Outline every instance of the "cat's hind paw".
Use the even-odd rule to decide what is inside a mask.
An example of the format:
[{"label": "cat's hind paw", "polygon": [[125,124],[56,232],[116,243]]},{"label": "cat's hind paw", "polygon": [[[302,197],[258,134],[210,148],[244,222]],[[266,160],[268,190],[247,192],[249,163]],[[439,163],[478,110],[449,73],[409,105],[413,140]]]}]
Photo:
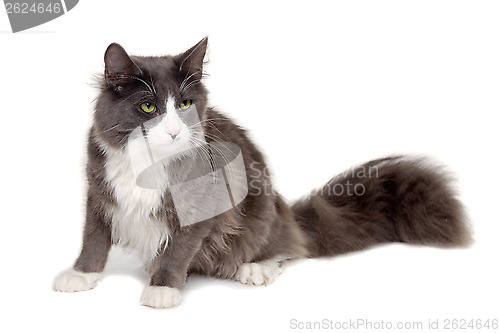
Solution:
[{"label": "cat's hind paw", "polygon": [[100,275],[100,273],[85,273],[77,271],[73,269],[69,269],[60,273],[54,280],[53,285],[53,290],[61,292],[73,292],[84,291],[92,289],[96,286]]},{"label": "cat's hind paw", "polygon": [[264,285],[268,285],[272,283],[281,273],[282,269],[279,262],[274,260],[266,260],[261,262],[253,263],[245,263],[240,266],[237,272],[236,277],[237,280],[244,284],[254,285],[257,286]]},{"label": "cat's hind paw", "polygon": [[165,286],[146,286],[143,290],[140,300],[141,305],[159,309],[175,307],[181,303],[182,296],[179,289]]}]

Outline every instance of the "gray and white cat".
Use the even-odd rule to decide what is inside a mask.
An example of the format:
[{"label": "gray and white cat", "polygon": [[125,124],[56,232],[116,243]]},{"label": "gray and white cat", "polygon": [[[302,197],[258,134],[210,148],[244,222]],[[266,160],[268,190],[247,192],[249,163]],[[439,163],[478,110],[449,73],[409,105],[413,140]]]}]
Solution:
[{"label": "gray and white cat", "polygon": [[[56,291],[75,292],[94,288],[105,265],[111,246],[118,245],[139,251],[151,278],[141,297],[141,304],[156,308],[169,308],[181,303],[181,290],[189,274],[194,272],[254,285],[270,284],[281,272],[280,263],[286,259],[329,256],[360,250],[385,242],[401,242],[449,247],[466,245],[470,238],[462,207],[451,188],[449,176],[426,160],[403,157],[388,157],[362,164],[358,170],[376,170],[376,175],[354,172],[342,174],[329,181],[325,186],[290,206],[273,189],[263,156],[242,128],[220,113],[207,105],[207,91],[202,82],[204,57],[207,46],[207,37],[187,51],[175,56],[149,57],[131,56],[118,44],[112,43],[105,52],[105,70],[88,139],[86,219],[81,253],[73,267],[57,275],[53,286]],[[230,196],[240,198],[231,202],[231,206],[218,210],[224,203],[205,186],[193,182],[193,170],[200,172],[200,164],[203,172],[209,167],[215,183],[217,171]],[[230,159],[218,143],[229,143],[238,148]],[[335,189],[348,189],[354,185],[364,190],[356,195]],[[239,156],[241,163],[233,168],[229,165]],[[190,184],[176,191],[176,184]],[[224,166],[216,165],[222,156]],[[142,161],[146,163],[141,169],[136,166]]]}]

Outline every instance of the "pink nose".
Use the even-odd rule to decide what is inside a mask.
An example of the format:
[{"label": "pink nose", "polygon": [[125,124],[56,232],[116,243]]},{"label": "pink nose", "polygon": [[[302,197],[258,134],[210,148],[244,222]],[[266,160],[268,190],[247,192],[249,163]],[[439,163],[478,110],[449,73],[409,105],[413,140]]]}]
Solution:
[{"label": "pink nose", "polygon": [[173,141],[178,135],[179,135],[180,131],[179,129],[175,130],[169,131],[166,133],[169,134],[171,137]]}]

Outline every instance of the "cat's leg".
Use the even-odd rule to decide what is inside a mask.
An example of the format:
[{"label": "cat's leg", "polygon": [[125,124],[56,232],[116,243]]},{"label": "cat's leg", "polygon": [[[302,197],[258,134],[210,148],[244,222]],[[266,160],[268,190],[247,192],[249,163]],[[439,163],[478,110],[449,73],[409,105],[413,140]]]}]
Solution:
[{"label": "cat's leg", "polygon": [[181,303],[181,290],[185,283],[187,278],[187,273],[191,262],[201,246],[203,240],[210,231],[210,227],[204,222],[187,227],[183,227],[179,232],[171,235],[166,250],[155,258],[151,265],[150,271],[151,275],[149,285],[144,288],[140,300],[141,304],[147,306],[155,308],[168,308],[176,306]]},{"label": "cat's leg", "polygon": [[53,290],[64,292],[73,292],[89,290],[95,287],[102,271],[103,271],[111,245],[111,233],[109,225],[105,223],[103,214],[98,214],[89,200],[87,207],[86,223],[84,228],[83,243],[81,252],[73,268],[61,272],[55,279],[53,285]]},{"label": "cat's leg", "polygon": [[281,274],[282,270],[281,263],[284,258],[277,258],[273,259],[270,259],[257,262],[247,263],[243,263],[239,268],[234,278],[244,284],[259,286],[262,285],[269,285]]}]

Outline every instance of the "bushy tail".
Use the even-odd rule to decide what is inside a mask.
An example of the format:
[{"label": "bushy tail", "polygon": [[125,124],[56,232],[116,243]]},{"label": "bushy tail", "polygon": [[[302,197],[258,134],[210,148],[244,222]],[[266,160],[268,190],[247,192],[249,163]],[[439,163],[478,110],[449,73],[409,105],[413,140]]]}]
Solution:
[{"label": "bushy tail", "polygon": [[292,209],[299,224],[309,237],[308,247],[311,257],[330,256],[364,249],[380,243],[399,242],[447,247],[455,247],[467,245],[471,239],[463,207],[453,191],[450,178],[442,169],[423,159],[412,159],[399,156],[375,160],[354,168],[330,180],[324,187],[292,205]]}]

